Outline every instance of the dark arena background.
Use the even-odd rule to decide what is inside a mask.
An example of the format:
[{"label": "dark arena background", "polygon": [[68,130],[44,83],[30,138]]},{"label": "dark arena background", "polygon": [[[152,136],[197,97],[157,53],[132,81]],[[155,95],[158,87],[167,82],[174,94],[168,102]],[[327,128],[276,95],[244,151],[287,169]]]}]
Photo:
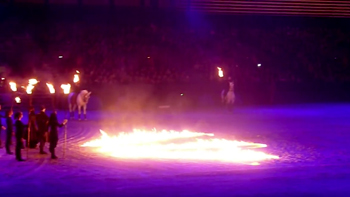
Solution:
[{"label": "dark arena background", "polygon": [[[0,0],[0,96],[2,129],[0,133],[0,195],[5,197],[26,196],[241,196],[350,196],[350,61],[350,1],[306,0],[134,0]],[[32,105],[37,115],[43,104],[46,108],[46,114],[51,118],[44,124],[50,127],[45,135],[44,154],[39,154],[38,115],[29,120],[29,110]],[[86,116],[69,113],[69,103],[87,103]],[[56,110],[58,123],[69,122],[58,129],[58,142],[55,152],[48,150],[55,142],[54,134],[57,123],[52,118]],[[10,111],[23,113],[22,122],[30,127],[19,128],[14,116],[5,118]],[[19,148],[23,162],[16,161],[15,150],[22,142],[24,147]],[[11,155],[5,148],[9,144]]]}]

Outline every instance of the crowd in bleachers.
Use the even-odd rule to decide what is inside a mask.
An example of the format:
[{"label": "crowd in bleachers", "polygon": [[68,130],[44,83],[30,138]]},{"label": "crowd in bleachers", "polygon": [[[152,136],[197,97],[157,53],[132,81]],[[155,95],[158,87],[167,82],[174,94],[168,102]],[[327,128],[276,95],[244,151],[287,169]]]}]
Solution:
[{"label": "crowd in bleachers", "polygon": [[[60,72],[76,69],[81,71],[86,84],[112,84],[147,83],[151,84],[217,80],[217,67],[221,67],[238,81],[250,82],[277,80],[277,81],[300,82],[310,80],[316,80],[326,82],[350,82],[349,65],[350,43],[350,33],[347,29],[316,27],[289,27],[285,25],[266,28],[262,27],[236,27],[231,25],[198,27],[187,25],[177,25],[152,23],[137,25],[127,25],[108,23],[97,23],[65,21],[51,22],[44,24],[23,24],[15,20],[6,20],[0,24],[0,64],[31,71],[46,68]],[[261,67],[256,66],[261,63]]]}]

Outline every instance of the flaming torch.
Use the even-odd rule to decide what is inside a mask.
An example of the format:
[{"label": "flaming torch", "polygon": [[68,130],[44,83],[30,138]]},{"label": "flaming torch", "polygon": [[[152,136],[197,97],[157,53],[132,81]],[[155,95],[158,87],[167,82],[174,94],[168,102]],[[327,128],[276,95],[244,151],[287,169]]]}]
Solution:
[{"label": "flaming torch", "polygon": [[49,89],[51,95],[52,95],[51,99],[52,97],[52,105],[55,110],[54,98],[55,90],[53,85],[49,83],[46,83],[46,84]]},{"label": "flaming torch", "polygon": [[[61,87],[63,90],[64,95],[65,95],[64,99],[66,100],[67,99],[66,94],[67,96],[70,92],[71,86],[68,82],[68,84],[62,84]],[[64,135],[64,142],[63,157],[65,157],[65,153],[67,148],[67,127],[65,124]]]},{"label": "flaming torch", "polygon": [[30,97],[29,104],[31,107],[32,105],[32,92],[34,88],[34,84],[35,85],[39,82],[35,79],[29,79],[28,84],[27,88],[26,86],[26,91],[29,96],[30,94],[29,99]]},{"label": "flaming torch", "polygon": [[[37,80],[32,78],[28,80],[28,84],[26,88],[25,87],[26,91],[26,92],[29,96],[29,106],[32,106],[32,92],[34,88],[34,84],[35,86],[38,82]],[[28,130],[27,149],[27,158],[28,158],[30,141],[31,131],[30,127],[29,125]]]},{"label": "flaming torch", "polygon": [[21,102],[21,101],[20,97],[15,97],[15,99],[14,99],[17,104],[20,104]]},{"label": "flaming torch", "polygon": [[217,67],[218,71],[218,75],[220,78],[224,77],[223,70],[219,67]]},{"label": "flaming torch", "polygon": [[77,69],[76,72],[76,74],[74,74],[73,82],[74,84],[74,88],[72,89],[76,89],[80,84],[79,81],[80,83],[80,76],[79,78],[80,73]]},{"label": "flaming torch", "polygon": [[62,88],[65,95],[69,94],[70,92],[71,85],[69,83],[67,84],[62,84],[61,87]]},{"label": "flaming torch", "polygon": [[36,80],[38,79],[29,79],[29,84],[36,85],[39,81]]},{"label": "flaming torch", "polygon": [[12,91],[15,92],[17,91],[17,84],[14,82],[10,82],[9,84]]},{"label": "flaming torch", "polygon": [[52,84],[48,83],[46,83],[47,87],[48,87],[51,94],[54,94],[55,92],[55,90]]},{"label": "flaming torch", "polygon": [[77,70],[76,69],[76,74],[74,74],[73,82],[76,83],[78,83],[80,80],[79,76],[80,72]]},{"label": "flaming torch", "polygon": [[[68,84],[61,84],[61,88],[63,89],[63,92],[65,96],[64,95],[64,99],[66,102],[67,96],[70,92],[71,86],[68,82]],[[66,111],[66,106],[65,109]]]},{"label": "flaming torch", "polygon": [[17,90],[17,84],[14,82],[9,82],[10,87],[12,91],[12,96],[13,100],[12,98],[11,110],[13,108],[14,102],[15,100],[17,104],[16,98],[13,97],[15,97],[15,93]]},{"label": "flaming torch", "polygon": [[73,80],[74,83],[78,83],[79,81],[79,75],[77,74],[75,74]]}]

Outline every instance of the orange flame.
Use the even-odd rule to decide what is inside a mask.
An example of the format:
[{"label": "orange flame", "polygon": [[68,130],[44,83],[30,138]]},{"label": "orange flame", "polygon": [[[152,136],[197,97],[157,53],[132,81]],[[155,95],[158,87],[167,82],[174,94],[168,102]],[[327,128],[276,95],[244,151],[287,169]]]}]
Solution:
[{"label": "orange flame", "polygon": [[69,94],[70,92],[71,85],[69,83],[67,84],[62,84],[61,87],[63,90],[64,94]]},{"label": "orange flame", "polygon": [[158,159],[201,160],[208,160],[239,163],[247,163],[253,165],[259,165],[258,162],[273,159],[279,159],[278,156],[266,154],[258,151],[252,150],[253,149],[266,147],[266,144],[260,144],[247,142],[222,139],[198,139],[201,137],[213,137],[214,134],[192,132],[188,131],[177,132],[173,131],[151,132],[136,130],[131,134],[121,133],[117,136],[111,137],[100,129],[102,135],[101,138],[87,142],[82,145],[84,147],[94,147],[99,148],[99,151],[117,158]]},{"label": "orange flame", "polygon": [[55,92],[55,90],[52,84],[48,83],[46,83],[47,87],[48,87],[51,94],[54,94]]},{"label": "orange flame", "polygon": [[21,103],[21,101],[20,97],[15,97],[15,102],[17,103]]},{"label": "orange flame", "polygon": [[28,83],[29,81],[29,84],[35,85],[40,81],[36,81],[38,80],[33,78],[31,79],[29,79]]},{"label": "orange flame", "polygon": [[224,78],[224,75],[222,69],[219,67],[217,67],[218,71],[218,76],[222,78],[223,76]]},{"label": "orange flame", "polygon": [[28,83],[28,87],[27,85],[26,90],[27,94],[32,94],[32,90],[34,89],[34,85],[35,85],[39,82],[35,79],[29,79]]},{"label": "orange flame", "polygon": [[15,92],[16,90],[17,92],[17,84],[14,82],[9,82],[9,83],[11,90]]},{"label": "orange flame", "polygon": [[34,87],[32,84],[29,84],[26,89],[27,94],[32,94],[32,89],[33,91]]},{"label": "orange flame", "polygon": [[75,83],[79,82],[80,78],[79,80],[79,75],[78,74],[74,74],[73,82]]}]

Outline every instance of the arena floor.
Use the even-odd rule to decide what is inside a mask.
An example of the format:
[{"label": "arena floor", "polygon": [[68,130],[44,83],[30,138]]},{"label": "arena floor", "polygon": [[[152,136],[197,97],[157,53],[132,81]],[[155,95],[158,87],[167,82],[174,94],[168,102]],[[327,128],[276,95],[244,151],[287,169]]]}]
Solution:
[{"label": "arena floor", "polygon": [[[177,113],[165,112],[121,113],[99,112],[89,112],[87,121],[70,121],[67,126],[68,136],[68,151],[64,159],[62,149],[62,139],[57,150],[59,159],[53,161],[47,156],[38,155],[38,150],[30,150],[28,160],[22,163],[16,162],[15,157],[6,155],[4,148],[0,150],[0,195],[5,197],[26,196],[115,196],[260,196],[350,196],[350,104],[315,104],[313,105],[295,105],[273,107],[245,108],[236,109],[233,113],[221,110],[216,111]],[[145,128],[150,129],[154,128],[178,130],[187,129],[192,131],[209,132],[226,139],[235,139],[268,144],[264,151],[281,157],[280,160],[264,162],[257,166],[212,162],[200,162],[157,160],[125,160],[113,158],[93,152],[89,148],[79,147],[83,143],[100,136],[99,129],[103,129],[110,133],[121,131],[129,131],[133,128]],[[64,116],[63,112],[59,112],[61,121]],[[4,131],[0,136],[4,140]]]}]

